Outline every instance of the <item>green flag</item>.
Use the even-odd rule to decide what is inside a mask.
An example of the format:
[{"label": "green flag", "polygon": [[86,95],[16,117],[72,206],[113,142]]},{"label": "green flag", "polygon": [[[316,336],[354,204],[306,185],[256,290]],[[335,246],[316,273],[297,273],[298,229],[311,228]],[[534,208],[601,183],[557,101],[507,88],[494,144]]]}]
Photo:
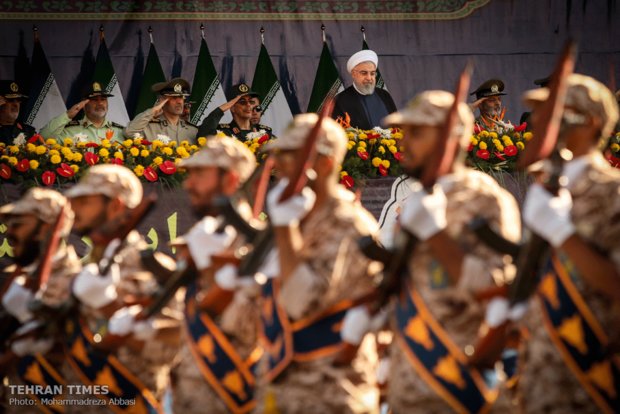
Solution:
[{"label": "green flag", "polygon": [[262,43],[253,79],[251,89],[260,95],[262,111],[261,123],[271,127],[275,136],[280,136],[292,119],[292,114],[290,108],[278,79],[266,48]]},{"label": "green flag", "polygon": [[134,113],[138,114],[153,106],[157,99],[157,95],[151,88],[153,84],[166,81],[166,79],[153,42],[151,41],[146,64],[144,71],[136,108]]},{"label": "green flag", "polygon": [[93,80],[99,82],[105,92],[115,96],[108,98],[108,112],[106,118],[121,125],[127,125],[129,121],[129,117],[114,68],[107,48],[105,40],[102,35],[100,40],[100,44],[97,55],[96,60]]},{"label": "green flag", "polygon": [[334,63],[330,52],[326,42],[324,41],[319,63],[312,90],[307,112],[319,112],[327,98],[332,98],[343,89],[342,81],[340,80],[338,70]]},{"label": "green flag", "polygon": [[[201,44],[192,86],[191,94],[189,100],[192,104],[190,121],[196,125],[200,124],[205,117],[217,107],[221,105],[227,101],[209,51],[204,35]],[[230,118],[230,112],[227,111],[221,121],[224,122]]]},{"label": "green flag", "polygon": [[[387,91],[387,87],[386,87],[383,79],[378,68],[377,67],[376,82],[376,86],[377,88],[381,88]],[[363,43],[362,50],[366,50],[369,49],[368,45],[365,39],[364,38]]]}]

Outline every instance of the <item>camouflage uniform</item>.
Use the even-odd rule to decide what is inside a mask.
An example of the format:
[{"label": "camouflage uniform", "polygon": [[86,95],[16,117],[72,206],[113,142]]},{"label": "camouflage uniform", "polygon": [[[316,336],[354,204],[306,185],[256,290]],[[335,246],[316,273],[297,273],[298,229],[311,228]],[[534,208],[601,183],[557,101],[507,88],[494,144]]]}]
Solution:
[{"label": "camouflage uniform", "polygon": [[[291,321],[316,315],[341,301],[359,298],[372,289],[373,285],[369,267],[372,263],[358,250],[357,241],[360,237],[375,234],[378,230],[376,220],[358,202],[354,201],[352,193],[342,188],[338,194],[330,199],[302,223],[303,246],[303,262],[283,285],[279,298],[279,305],[287,312]],[[377,405],[374,383],[374,372],[369,362],[376,360],[376,356],[361,352],[349,367],[336,367],[332,365],[333,357],[324,357],[308,362],[292,362],[271,384],[259,383],[257,413],[265,412],[265,400],[272,393],[280,413],[370,413]],[[301,290],[301,279],[312,275],[313,285],[310,289]],[[299,316],[295,318],[290,317],[291,313]],[[300,314],[300,303],[304,305]]]},{"label": "camouflage uniform", "polygon": [[[70,286],[73,279],[81,268],[81,263],[72,246],[60,244],[57,251],[53,253],[50,274],[46,284],[35,294],[35,298],[45,306],[54,309],[59,309],[70,300]],[[56,221],[61,208],[67,201],[63,196],[53,190],[34,188],[21,199],[14,203],[3,206],[0,210],[0,215],[34,214],[43,222],[52,224]],[[50,363],[53,369],[60,373],[64,364],[64,351],[59,337],[53,336],[55,341],[51,349],[42,356]],[[39,260],[21,269],[12,264],[6,272],[14,275],[13,283],[22,278],[28,279],[40,277],[34,273],[38,270]],[[60,229],[61,238],[67,236],[71,227],[73,219],[73,215],[69,209],[65,214],[64,226]],[[9,385],[25,385],[20,376],[15,372],[9,372]],[[7,413],[24,413],[24,406],[4,403]],[[4,394],[7,399],[14,398],[23,399],[28,398],[22,394],[11,394],[8,387]],[[65,320],[52,320],[44,322],[57,325],[52,329],[62,329]],[[42,315],[35,315],[31,320],[37,320]],[[48,339],[38,335],[37,340]]]},{"label": "camouflage uniform", "polygon": [[[181,348],[177,358],[177,363],[171,373],[172,380],[173,408],[174,413],[195,413],[204,412],[207,406],[209,413],[230,413],[229,409],[200,370],[195,356],[191,352],[189,342],[192,338],[185,323]],[[259,321],[257,301],[260,291],[256,285],[236,286],[232,301],[219,316],[209,315],[219,330],[223,333],[238,356],[245,362],[256,349],[257,328]],[[238,174],[241,183],[248,179],[254,170],[256,164],[254,156],[245,146],[236,140],[226,137],[209,137],[203,149],[180,164],[191,172],[191,168],[217,167],[226,170],[232,170]],[[212,290],[217,284],[215,274],[220,267],[213,265],[200,271],[195,294],[196,299]],[[203,221],[213,218],[209,217],[199,222],[185,235],[174,242],[186,246],[197,266],[200,261],[196,254],[208,255],[205,249],[200,248],[198,253],[189,248],[194,233]],[[242,217],[248,220],[252,213],[247,203],[240,202],[237,208]],[[242,237],[236,236],[230,248],[237,248],[245,243]],[[223,220],[219,216],[217,220]]]},{"label": "camouflage uniform", "polygon": [[[589,413],[597,413],[601,412],[567,366],[559,352],[552,343],[543,321],[540,300],[534,300],[526,317],[526,323],[530,336],[521,356],[523,360],[523,370],[518,385],[524,412],[533,413],[566,413],[570,412]],[[568,187],[573,200],[571,218],[579,235],[613,260],[617,269],[620,269],[620,224],[617,219],[620,209],[620,199],[618,188],[620,173],[615,169],[597,152],[593,152],[588,155],[572,161],[582,163],[582,171],[575,180],[570,182]],[[615,349],[616,358],[620,344],[620,303],[596,291],[581,279],[576,269],[571,274],[571,279],[588,306],[609,337],[611,349]]]},{"label": "camouflage uniform", "polygon": [[[155,332],[153,337],[139,345],[128,341],[121,343],[114,353],[120,363],[150,391],[160,404],[169,385],[169,372],[180,345],[159,340],[156,336],[160,329],[180,329],[179,303],[173,299],[162,311],[151,318]],[[147,243],[137,231],[132,230],[122,242],[114,256],[114,260],[118,265],[120,278],[114,283],[119,301],[131,297],[140,301],[154,297],[159,287],[156,275],[149,270],[142,259],[142,252],[148,249]],[[142,198],[142,187],[133,173],[125,168],[111,165],[92,167],[83,179],[66,193],[69,199],[87,195],[100,194],[110,197],[119,197],[128,208],[134,208]],[[109,320],[100,310],[80,301],[80,317],[92,332],[96,334]],[[82,382],[76,372],[71,367],[65,366],[65,374],[70,384],[81,384]],[[172,259],[160,253],[157,258],[169,270],[173,268]],[[92,263],[99,263],[101,259],[101,252],[92,250],[87,260]],[[102,407],[89,407],[89,412],[109,412]],[[92,395],[71,395],[73,399],[96,398]],[[78,404],[69,409],[81,412]],[[77,278],[73,290],[76,295]],[[75,325],[69,329],[78,329]],[[73,349],[68,350],[73,353]]]},{"label": "camouflage uniform", "polygon": [[[459,281],[456,285],[451,285],[447,274],[433,257],[427,245],[423,243],[418,246],[409,263],[410,274],[409,281],[418,291],[436,320],[460,349],[477,342],[478,330],[484,318],[484,309],[480,302],[475,300],[472,293],[490,286],[496,281],[504,282],[504,264],[501,255],[483,245],[466,226],[476,215],[483,216],[504,237],[515,242],[519,240],[520,230],[519,212],[515,200],[488,175],[462,167],[453,174],[443,177],[439,181],[448,201],[447,210],[447,232],[467,253]],[[414,407],[426,413],[442,413],[451,412],[451,408],[414,370],[397,341],[392,345],[388,402],[395,413],[407,413]]]}]

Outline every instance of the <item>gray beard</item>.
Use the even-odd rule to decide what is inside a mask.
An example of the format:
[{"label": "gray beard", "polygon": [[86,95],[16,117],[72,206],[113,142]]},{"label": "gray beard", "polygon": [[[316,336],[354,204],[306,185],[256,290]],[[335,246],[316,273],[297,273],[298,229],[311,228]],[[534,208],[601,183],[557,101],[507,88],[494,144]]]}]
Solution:
[{"label": "gray beard", "polygon": [[355,87],[358,92],[363,95],[369,95],[373,94],[375,89],[375,85],[361,85],[355,84]]}]

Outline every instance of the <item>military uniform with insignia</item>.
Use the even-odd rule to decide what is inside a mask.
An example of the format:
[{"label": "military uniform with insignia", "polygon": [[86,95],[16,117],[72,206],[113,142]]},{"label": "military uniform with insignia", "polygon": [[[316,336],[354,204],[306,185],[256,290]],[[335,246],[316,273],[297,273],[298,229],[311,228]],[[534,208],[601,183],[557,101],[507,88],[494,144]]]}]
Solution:
[{"label": "military uniform with insignia", "polygon": [[[166,105],[170,105],[170,101],[164,105],[163,113],[154,116],[154,108],[150,108],[139,114],[133,119],[125,129],[124,134],[126,138],[133,138],[137,135],[140,135],[149,141],[153,141],[159,138],[164,140],[169,139],[178,143],[186,140],[192,144],[196,142],[196,137],[198,130],[196,126],[183,119],[184,106],[181,102],[180,112],[174,114],[166,113]],[[152,87],[153,91],[159,93],[159,102],[167,97],[172,98],[182,97],[184,99],[190,95],[190,84],[185,80],[180,78],[176,78],[166,82],[155,83]]]},{"label": "military uniform with insignia", "polygon": [[17,120],[21,105],[28,97],[21,92],[19,86],[16,82],[8,80],[0,80],[0,96],[7,102],[0,106],[0,143],[13,144],[14,139],[22,134],[26,140],[36,133],[35,128]]},{"label": "military uniform with insignia", "polygon": [[[239,125],[237,120],[235,120],[236,115],[233,112],[233,120],[229,123],[219,123],[224,115],[224,111],[219,107],[213,110],[204,120],[200,126],[198,132],[198,137],[204,137],[216,134],[218,130],[223,132],[227,136],[235,137],[242,141],[246,141],[248,134],[258,132],[262,130],[268,135],[270,140],[273,136],[272,129],[268,126],[260,124],[252,125],[249,121],[249,116],[248,119],[249,129],[242,129]],[[229,101],[241,95],[246,95],[249,97],[260,99],[260,96],[255,92],[250,90],[249,86],[243,83],[231,86],[227,94]]]},{"label": "military uniform with insignia", "polygon": [[480,128],[491,131],[496,131],[503,127],[506,108],[501,105],[501,97],[507,94],[503,92],[505,87],[504,82],[498,79],[491,79],[481,84],[476,90],[470,93],[470,95],[475,95],[477,101],[486,98],[494,98],[498,100],[494,108],[490,108],[494,113],[486,113],[483,109],[485,103],[483,100],[479,107],[480,114],[475,120],[475,124],[479,126]]},{"label": "military uniform with insignia", "polygon": [[[123,132],[124,126],[106,119],[98,126],[89,119],[86,114],[79,120],[70,118],[67,112],[63,112],[62,114],[50,120],[48,124],[41,129],[40,133],[45,138],[55,138],[59,139],[70,138],[75,138],[84,141],[99,143],[104,139],[121,142],[123,139]],[[89,85],[83,96],[84,100],[100,97],[108,98],[114,96],[103,91],[99,82],[94,82]]]},{"label": "military uniform with insignia", "polygon": [[[501,393],[502,398],[496,401],[497,391],[490,388],[480,373],[467,365],[463,349],[477,342],[478,330],[484,318],[484,306],[475,298],[475,293],[508,281],[509,270],[503,256],[483,244],[467,225],[477,216],[486,219],[497,232],[512,242],[517,242],[520,237],[520,215],[515,199],[487,174],[465,167],[457,161],[448,174],[439,177],[432,191],[426,191],[416,177],[409,183],[410,191],[399,217],[400,225],[418,239],[408,261],[409,272],[401,294],[394,302],[393,322],[396,333],[390,352],[391,357],[388,392],[388,403],[394,413],[406,413],[413,409],[426,413],[469,412],[506,412],[508,403],[505,393]],[[406,108],[387,117],[384,122],[388,125],[404,127],[405,135],[402,144],[407,155],[416,151],[415,139],[425,139],[409,133],[407,128],[421,126],[441,128],[454,101],[454,95],[444,91],[426,91],[414,98]],[[473,114],[464,103],[459,108],[455,127],[459,132],[449,139],[459,139],[462,148],[466,147],[473,127]],[[424,162],[425,154],[410,157],[406,165],[414,171],[430,167]],[[438,254],[438,250],[451,252],[450,257]],[[435,243],[441,242],[440,249]]]},{"label": "military uniform with insignia", "polygon": [[[81,269],[80,260],[72,247],[62,242],[68,237],[73,221],[73,214],[68,205],[68,200],[59,193],[50,189],[32,188],[19,201],[0,207],[0,216],[8,224],[8,236],[13,238],[14,262],[6,272],[11,274],[10,278],[0,287],[3,331],[10,324],[9,315],[20,327],[9,342],[9,337],[3,337],[1,349],[6,345],[17,358],[8,376],[9,385],[57,386],[62,384],[65,359],[62,340],[66,315],[71,308],[70,286],[75,276]],[[61,242],[55,251],[51,252],[51,269],[46,282],[40,283],[41,257],[26,258],[33,248],[29,243],[39,243],[44,247],[61,213],[63,221],[58,229]],[[7,413],[24,413],[23,405],[11,403],[10,399],[22,400],[48,398],[62,398],[62,393],[41,393],[34,388],[32,393],[11,392],[8,386],[3,394],[7,399],[3,405]],[[37,239],[24,237],[24,230],[32,225],[33,217],[40,231],[32,233]],[[45,404],[43,411],[52,412],[51,405]],[[38,253],[42,255],[46,252],[42,250]],[[35,328],[42,325],[43,329]]]},{"label": "military uniform with insignia", "polygon": [[[525,225],[550,243],[551,255],[540,270],[540,280],[537,293],[524,320],[530,335],[520,355],[523,365],[518,387],[522,413],[583,413],[620,412],[620,252],[620,172],[609,164],[600,152],[619,117],[617,104],[611,91],[593,78],[573,73],[568,80],[560,138],[574,157],[564,165],[562,174],[566,181],[558,196],[553,196],[543,187],[537,184],[531,186],[523,206]],[[526,92],[524,102],[536,112],[540,104],[548,99],[549,88],[540,88]]]}]

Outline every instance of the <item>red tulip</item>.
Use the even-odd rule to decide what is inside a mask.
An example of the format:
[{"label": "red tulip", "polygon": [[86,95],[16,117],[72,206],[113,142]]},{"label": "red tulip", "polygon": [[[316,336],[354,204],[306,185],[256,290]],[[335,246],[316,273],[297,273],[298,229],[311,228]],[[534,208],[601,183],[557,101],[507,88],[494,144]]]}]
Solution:
[{"label": "red tulip", "polygon": [[149,146],[153,143],[145,139],[142,139],[141,142],[141,144],[145,146]]},{"label": "red tulip", "polygon": [[476,156],[479,158],[487,160],[488,159],[489,159],[490,154],[488,150],[483,150],[481,149],[476,152]]},{"label": "red tulip", "polygon": [[523,122],[523,123],[515,127],[514,126],[514,131],[517,132],[523,132],[527,127],[527,122]]},{"label": "red tulip", "polygon": [[268,140],[269,140],[269,135],[267,134],[265,134],[259,138],[258,143],[261,144],[262,144]]},{"label": "red tulip", "polygon": [[92,165],[90,166],[97,164],[99,160],[99,156],[96,154],[89,152],[85,152],[84,157],[88,165]]},{"label": "red tulip", "polygon": [[357,153],[359,157],[363,160],[368,160],[369,156],[368,152],[364,151],[358,151]]},{"label": "red tulip", "polygon": [[123,165],[123,160],[119,158],[114,158],[110,160],[110,163],[113,164],[119,165]]},{"label": "red tulip", "polygon": [[167,160],[168,161],[164,161],[159,167],[159,170],[168,175],[174,174],[177,170],[175,163],[171,161]]},{"label": "red tulip", "polygon": [[89,142],[85,144],[85,147],[90,148],[98,148],[99,146],[100,145],[94,142]]},{"label": "red tulip", "polygon": [[398,152],[396,152],[395,154],[394,152],[394,157],[398,162],[402,161],[403,155],[402,157],[402,153]]},{"label": "red tulip", "polygon": [[4,178],[6,180],[10,179],[10,178],[12,174],[11,168],[6,164],[2,163],[4,164],[0,164],[0,177]]},{"label": "red tulip", "polygon": [[75,174],[74,170],[68,165],[65,163],[61,163],[60,166],[56,170],[58,174],[66,178],[69,178],[74,176]]},{"label": "red tulip", "polygon": [[389,175],[388,174],[388,170],[382,165],[379,166],[379,171],[380,175],[385,176]]},{"label": "red tulip", "polygon": [[47,171],[42,174],[42,182],[43,182],[45,186],[50,186],[54,183],[56,179],[56,174],[51,171]]},{"label": "red tulip", "polygon": [[518,151],[517,147],[514,145],[510,145],[505,147],[504,152],[507,156],[513,156],[517,155]]},{"label": "red tulip", "polygon": [[340,183],[346,187],[348,189],[352,188],[355,185],[354,180],[351,176],[347,175],[341,178]]},{"label": "red tulip", "polygon": [[29,160],[25,159],[23,159],[17,163],[15,167],[16,169],[17,170],[21,172],[25,172],[29,170],[30,169]]},{"label": "red tulip", "polygon": [[148,180],[148,181],[153,182],[157,181],[158,177],[157,173],[151,166],[145,168],[143,176]]}]

